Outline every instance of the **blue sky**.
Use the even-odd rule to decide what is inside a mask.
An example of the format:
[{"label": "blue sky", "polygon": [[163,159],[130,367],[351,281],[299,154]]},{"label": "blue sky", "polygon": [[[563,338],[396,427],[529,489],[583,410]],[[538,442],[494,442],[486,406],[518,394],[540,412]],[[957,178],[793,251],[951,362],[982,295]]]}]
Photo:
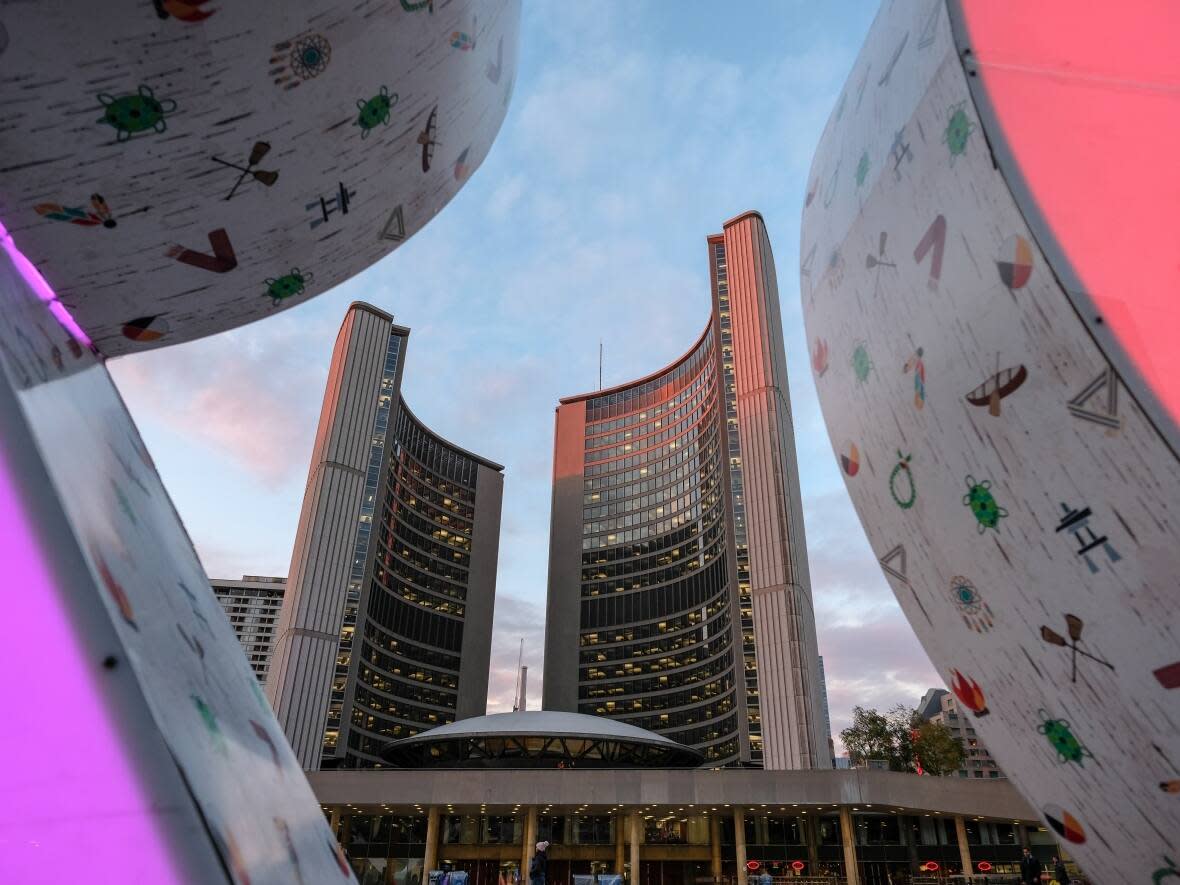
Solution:
[{"label": "blue sky", "polygon": [[808,360],[798,296],[798,238],[805,179],[816,142],[877,8],[872,2],[526,2],[516,87],[506,120],[487,160],[448,207],[400,250],[328,294],[254,325],[193,343],[111,361],[110,366],[211,577],[286,573],[332,346],[347,304],[369,300],[412,329],[402,392],[417,415],[446,438],[506,465],[490,710],[509,708],[518,642],[524,636],[532,704],[539,703],[548,540],[553,414],[558,397],[596,388],[599,336],[604,340],[606,386],[646,374],[683,354],[703,328],[709,308],[705,237],[735,214],[758,208],[768,224],[777,264],[820,647],[824,654],[834,733],[846,725],[853,705],[915,704],[926,687],[940,684],[885,583],[849,501],[823,426]]}]

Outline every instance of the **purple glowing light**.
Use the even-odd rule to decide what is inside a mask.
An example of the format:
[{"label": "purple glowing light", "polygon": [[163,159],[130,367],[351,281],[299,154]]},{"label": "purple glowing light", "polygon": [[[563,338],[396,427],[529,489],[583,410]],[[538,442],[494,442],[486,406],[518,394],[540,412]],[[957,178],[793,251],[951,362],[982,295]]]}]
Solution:
[{"label": "purple glowing light", "polygon": [[[63,537],[43,547],[26,512],[5,434],[0,431],[0,553],[6,597],[4,624],[0,631],[0,703],[15,716],[21,710],[21,725],[0,729],[0,877],[0,882],[47,883],[78,872],[93,885],[122,885],[127,882],[180,883],[185,879],[175,866],[158,819],[161,811],[140,779],[111,712],[104,706],[98,661],[88,660],[63,602],[68,593],[85,598],[105,616],[93,584],[59,589],[54,580],[51,551],[70,540]],[[23,280],[76,339],[89,347],[90,341],[40,275],[0,225],[0,241]],[[33,704],[34,692],[47,691],[52,704]],[[43,497],[50,493],[43,488],[31,493]],[[0,367],[0,384],[8,384]]]},{"label": "purple glowing light", "polygon": [[[20,591],[9,593],[0,653],[0,696],[9,712],[23,710],[23,726],[0,729],[0,827],[0,881],[30,883],[57,881],[77,870],[90,885],[123,885],[127,882],[178,883],[185,881],[174,867],[155,816],[159,813],[127,757],[109,711],[104,708],[96,678],[100,671],[96,661],[86,661],[54,583],[50,562],[26,518],[8,461],[0,449],[0,562],[4,563],[4,585]],[[53,700],[49,707],[31,703],[31,693],[47,689]]]},{"label": "purple glowing light", "polygon": [[0,242],[20,275],[41,301],[46,303],[50,311],[58,321],[74,339],[88,348],[93,349],[92,341],[62,303],[39,271],[17,247],[11,235],[0,222]]}]

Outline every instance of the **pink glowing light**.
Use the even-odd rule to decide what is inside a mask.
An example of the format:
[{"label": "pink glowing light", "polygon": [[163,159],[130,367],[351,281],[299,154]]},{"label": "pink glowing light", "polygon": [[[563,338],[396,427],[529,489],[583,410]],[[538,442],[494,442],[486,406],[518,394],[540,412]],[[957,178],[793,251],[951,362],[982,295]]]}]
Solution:
[{"label": "pink glowing light", "polygon": [[88,348],[93,349],[92,341],[63,304],[38,270],[17,247],[11,235],[0,222],[0,243],[24,280],[42,302],[47,304],[50,312],[74,339]]},{"label": "pink glowing light", "polygon": [[1180,75],[1175,38],[1180,28],[1180,7],[1171,0],[1142,0],[1129,4],[1078,4],[1072,0],[982,0],[960,3],[978,75],[1029,192],[1097,313],[1173,421],[1180,425],[1180,351],[1175,342],[1180,323],[1180,244],[1175,217],[1180,195]]}]

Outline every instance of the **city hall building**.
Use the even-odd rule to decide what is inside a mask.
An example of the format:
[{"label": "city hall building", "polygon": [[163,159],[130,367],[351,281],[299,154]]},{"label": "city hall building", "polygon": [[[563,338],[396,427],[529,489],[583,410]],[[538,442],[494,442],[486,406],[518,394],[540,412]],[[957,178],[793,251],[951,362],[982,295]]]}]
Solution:
[{"label": "city hall building", "polygon": [[309,779],[360,881],[369,885],[422,885],[425,870],[465,870],[469,885],[511,885],[527,867],[537,841],[550,841],[547,885],[574,885],[574,876],[621,874],[630,885],[750,885],[764,873],[788,881],[886,885],[944,882],[948,876],[986,876],[995,884],[1010,882],[1024,844],[1045,861],[1059,850],[1032,810],[1007,781],[932,777],[873,770],[760,770],[700,767],[702,753],[653,733],[601,717],[539,711],[470,718],[390,744],[383,756],[391,768],[364,771],[330,770],[309,773]]},{"label": "city hall building", "polygon": [[348,310],[335,344],[266,687],[267,695],[304,769],[379,766],[381,749],[387,742],[463,718],[482,715],[486,708],[503,480],[502,466],[445,440],[414,414],[400,393],[411,330],[393,323],[391,316],[366,303],[354,303]]},{"label": "city hall building", "polygon": [[700,750],[711,765],[742,765],[772,769],[830,768],[830,760],[776,277],[769,239],[761,215],[750,211],[723,224],[723,232],[706,238],[712,308],[702,334],[680,359],[653,374],[613,388],[561,399],[556,414],[543,708],[609,717],[659,733]]}]

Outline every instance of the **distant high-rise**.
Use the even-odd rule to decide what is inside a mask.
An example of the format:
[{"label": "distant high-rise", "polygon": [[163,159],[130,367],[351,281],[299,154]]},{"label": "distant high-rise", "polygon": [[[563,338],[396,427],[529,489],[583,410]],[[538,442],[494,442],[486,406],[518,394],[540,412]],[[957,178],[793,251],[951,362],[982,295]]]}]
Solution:
[{"label": "distant high-rise", "polygon": [[835,757],[834,744],[831,730],[830,713],[829,708],[823,657],[819,655],[818,660],[818,673],[819,689],[823,715],[823,725],[829,748],[829,756]]},{"label": "distant high-rise", "polygon": [[245,575],[240,580],[214,579],[210,581],[214,594],[226,612],[251,666],[260,682],[265,682],[268,672],[276,634],[276,627],[286,586],[286,578]]},{"label": "distant high-rise", "polygon": [[485,713],[503,481],[502,466],[457,447],[432,432],[409,409],[399,394],[410,329],[393,324],[391,316],[366,304],[350,306],[335,345],[296,538],[274,656],[266,692],[304,768],[380,766],[380,748],[389,741],[456,720]]},{"label": "distant high-rise", "polygon": [[960,777],[988,778],[992,779],[1006,777],[978,735],[971,720],[961,708],[954,696],[944,689],[932,688],[925,693],[918,706],[919,715],[924,719],[945,725],[964,750],[964,761],[956,774]]},{"label": "distant high-rise", "polygon": [[663,370],[618,387],[563,399],[557,408],[543,707],[618,718],[702,750],[711,764],[746,764],[778,769],[831,767],[821,701],[818,659],[775,269],[762,216],[749,212],[725,223],[723,233],[708,237],[713,309],[703,334],[685,355]]}]

